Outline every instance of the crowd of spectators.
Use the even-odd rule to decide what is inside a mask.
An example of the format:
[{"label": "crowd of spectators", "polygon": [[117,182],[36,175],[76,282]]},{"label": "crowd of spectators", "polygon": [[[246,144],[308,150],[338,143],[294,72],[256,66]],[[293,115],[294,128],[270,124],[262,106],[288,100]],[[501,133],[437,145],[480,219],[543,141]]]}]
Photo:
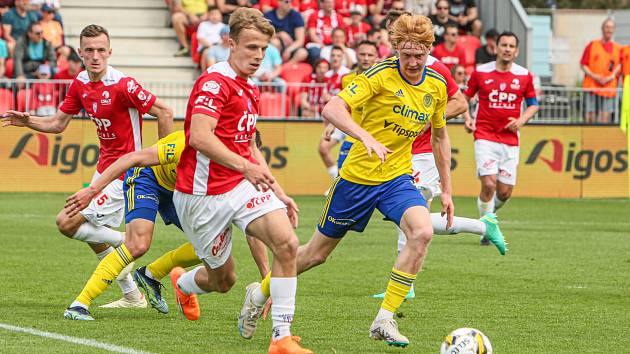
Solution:
[{"label": "crowd of spectators", "polygon": [[[279,91],[285,92],[285,81],[295,82],[297,76],[285,71],[304,70],[299,82],[303,84],[316,83],[327,85],[326,93],[313,88],[306,98],[299,94],[291,102],[301,107],[302,115],[315,115],[328,98],[339,90],[340,78],[354,67],[357,61],[355,49],[359,42],[367,40],[377,44],[379,57],[383,59],[391,56],[393,52],[386,27],[389,14],[398,14],[411,10],[429,16],[433,22],[436,40],[433,54],[449,66],[463,65],[469,74],[474,67],[476,56],[487,58],[497,53],[495,43],[484,46],[484,52],[474,53],[481,46],[480,35],[483,26],[477,17],[477,8],[474,0],[439,0],[415,1],[416,8],[408,8],[405,0],[182,0],[165,0],[171,12],[171,22],[180,46],[174,56],[191,56],[202,70],[217,62],[226,60],[229,54],[228,38],[229,32],[227,25],[230,13],[240,6],[257,7],[275,27],[276,33],[267,50],[263,64],[255,76],[256,81],[266,88],[270,84]],[[474,37],[472,41],[460,43],[460,37]],[[489,31],[487,38],[496,38],[495,31]],[[322,68],[327,68],[327,72],[321,73]]]}]

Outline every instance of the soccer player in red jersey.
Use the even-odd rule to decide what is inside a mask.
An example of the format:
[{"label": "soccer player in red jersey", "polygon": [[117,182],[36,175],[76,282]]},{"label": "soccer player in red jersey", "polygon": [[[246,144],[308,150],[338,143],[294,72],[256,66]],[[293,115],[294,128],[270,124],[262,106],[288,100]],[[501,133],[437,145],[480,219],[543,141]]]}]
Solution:
[{"label": "soccer player in red jersey", "polygon": [[[232,241],[232,223],[248,234],[263,241],[273,254],[270,288],[273,303],[271,307],[272,319],[272,341],[269,348],[269,353],[313,353],[299,346],[291,335],[290,328],[294,313],[297,284],[296,261],[298,239],[291,227],[297,225],[297,207],[274,180],[263,156],[254,141],[260,101],[259,90],[250,78],[260,66],[267,46],[276,31],[257,9],[239,8],[230,16],[230,54],[228,61],[215,64],[196,80],[189,99],[184,127],[187,143],[177,168],[177,178],[173,201],[183,229],[204,265],[187,272],[182,269],[174,269],[170,278],[174,280],[179,303],[186,303],[189,295],[213,292],[228,292],[235,282],[234,262],[231,255]],[[252,338],[266,299],[259,282],[248,285],[238,324],[239,332],[246,339]]]},{"label": "soccer player in red jersey", "polygon": [[[86,70],[79,73],[70,86],[63,103],[55,115],[46,117],[31,116],[28,112],[7,111],[3,116],[2,125],[24,127],[41,132],[58,134],[65,130],[73,116],[84,110],[96,126],[97,134],[100,142],[99,159],[93,179],[98,177],[101,172],[123,154],[142,149],[141,132],[143,114],[148,113],[157,117],[160,137],[168,135],[172,128],[172,110],[149,92],[144,90],[134,79],[107,65],[112,52],[108,33],[106,29],[97,25],[89,25],[83,29],[80,35],[80,45],[79,54],[83,59]],[[122,179],[118,179],[107,186],[100,194],[95,197],[87,208],[80,213],[69,218],[63,209],[57,216],[57,224],[59,231],[67,237],[86,242],[101,260],[124,242],[124,234],[110,228],[120,226],[124,212],[124,201],[122,189]],[[146,307],[146,302],[138,290],[129,273],[118,281],[124,295],[123,299],[111,304],[111,307]]]},{"label": "soccer player in red jersey", "polygon": [[[495,212],[503,206],[510,197],[516,182],[517,167],[519,160],[519,129],[535,115],[539,108],[534,87],[532,74],[525,68],[513,62],[519,54],[518,47],[519,39],[513,32],[504,32],[498,36],[497,60],[477,67],[471,76],[467,89],[464,93],[469,101],[476,93],[479,98],[479,109],[475,120],[470,119],[465,122],[466,127],[474,133],[474,145],[477,173],[481,182],[481,190],[477,203],[480,215]],[[523,101],[525,101],[527,108],[522,112]]]}]

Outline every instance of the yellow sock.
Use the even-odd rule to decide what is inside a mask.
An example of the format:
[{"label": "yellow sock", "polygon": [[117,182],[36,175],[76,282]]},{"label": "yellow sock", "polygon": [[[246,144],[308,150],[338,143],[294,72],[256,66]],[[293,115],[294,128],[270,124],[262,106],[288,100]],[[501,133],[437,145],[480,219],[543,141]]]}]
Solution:
[{"label": "yellow sock", "polygon": [[384,298],[384,299],[380,307],[393,313],[395,313],[404,300],[417,276],[413,274],[409,274],[393,268],[390,277]]},{"label": "yellow sock", "polygon": [[271,272],[268,272],[264,279],[261,282],[261,291],[265,297],[269,298],[270,296],[270,284]]},{"label": "yellow sock", "polygon": [[124,244],[123,244],[105,257],[100,262],[90,278],[75,301],[77,301],[89,307],[94,299],[102,294],[107,288],[116,278],[120,273],[124,267],[134,261],[134,259]]},{"label": "yellow sock", "polygon": [[178,266],[183,268],[187,268],[201,263],[196,254],[194,248],[191,243],[187,242],[179,247],[166,253],[147,266],[147,270],[149,270],[153,278],[159,281],[169,273],[174,268]]}]

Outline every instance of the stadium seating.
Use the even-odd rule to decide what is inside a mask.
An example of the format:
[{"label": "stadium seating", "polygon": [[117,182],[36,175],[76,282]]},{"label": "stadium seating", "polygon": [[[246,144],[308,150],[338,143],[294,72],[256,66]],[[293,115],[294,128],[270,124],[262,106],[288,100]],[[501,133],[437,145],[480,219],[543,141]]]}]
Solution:
[{"label": "stadium seating", "polygon": [[[279,92],[262,92],[260,98],[260,117],[279,118],[284,118],[289,110],[289,100],[283,98],[283,94]],[[282,105],[284,99],[284,107]]]},{"label": "stadium seating", "polygon": [[32,91],[31,89],[22,89],[18,91],[16,99],[16,109],[19,111],[26,111],[27,106],[26,101],[27,103],[27,96],[29,100],[29,107],[34,107],[34,100],[33,96]]},{"label": "stadium seating", "polygon": [[11,90],[7,89],[0,89],[0,111],[4,112],[8,110],[13,110],[14,108],[13,92]]},{"label": "stadium seating", "polygon": [[465,53],[465,61],[464,65],[466,69],[467,75],[470,75],[474,71],[475,65],[475,53],[477,49],[481,47],[481,43],[478,37],[470,35],[461,35],[458,39],[458,44],[464,49]]},{"label": "stadium seating", "polygon": [[[312,73],[313,69],[311,65],[306,63],[284,63],[281,67],[281,78],[290,84],[293,83],[301,83],[304,78]],[[301,87],[297,86],[293,86],[289,85],[287,91],[287,99],[291,104],[288,114],[296,116],[297,115],[300,102],[300,97]]]}]

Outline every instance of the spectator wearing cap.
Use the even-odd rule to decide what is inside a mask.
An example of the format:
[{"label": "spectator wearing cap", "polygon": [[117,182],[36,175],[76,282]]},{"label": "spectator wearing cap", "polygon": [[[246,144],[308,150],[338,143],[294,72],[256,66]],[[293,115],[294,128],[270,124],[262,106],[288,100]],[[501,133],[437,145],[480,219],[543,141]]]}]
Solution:
[{"label": "spectator wearing cap", "polygon": [[207,11],[206,20],[202,21],[199,25],[196,33],[198,45],[197,49],[201,56],[205,56],[209,48],[221,42],[221,36],[220,34],[221,30],[227,27],[222,21],[222,15],[217,6],[210,6]]},{"label": "spectator wearing cap", "polygon": [[356,57],[356,53],[353,49],[346,46],[346,31],[342,28],[334,28],[332,35],[332,43],[326,46],[321,50],[320,55],[321,58],[325,59],[331,63],[331,66],[334,66],[333,61],[331,57],[332,50],[337,47],[341,49],[343,55],[341,64],[347,68],[351,68],[357,61]]},{"label": "spectator wearing cap", "polygon": [[485,34],[485,45],[481,47],[476,49],[475,56],[475,61],[476,65],[481,65],[486,63],[491,62],[496,60],[497,52],[497,40],[499,33],[494,29],[489,29]]},{"label": "spectator wearing cap", "polygon": [[321,50],[324,46],[332,44],[332,35],[334,28],[343,27],[343,19],[334,9],[334,0],[320,0],[320,10],[312,14],[307,21],[307,38],[308,42],[306,46],[308,53],[309,62],[313,63],[320,58],[320,54]]},{"label": "spectator wearing cap", "polygon": [[225,26],[220,32],[221,42],[213,46],[207,51],[206,55],[201,57],[200,65],[202,70],[219,62],[227,61],[230,52],[229,41],[229,34],[230,32],[229,27]]},{"label": "spectator wearing cap", "polygon": [[470,33],[477,37],[481,36],[482,23],[478,18],[478,13],[475,0],[449,0],[450,4],[450,11],[449,9],[450,18],[458,23],[459,30],[463,33]]},{"label": "spectator wearing cap", "polygon": [[11,8],[7,13],[2,16],[3,37],[7,43],[10,53],[12,53],[16,45],[18,39],[25,35],[30,24],[38,21],[38,16],[36,12],[28,10],[29,0],[15,0],[15,7]]},{"label": "spectator wearing cap", "polygon": [[178,57],[191,55],[188,42],[188,38],[195,32],[202,18],[206,14],[208,5],[206,0],[175,0],[172,4],[172,11],[171,18],[173,30],[175,31],[180,47],[180,49],[173,55]]},{"label": "spectator wearing cap", "polygon": [[41,8],[42,15],[42,19],[40,23],[44,32],[43,37],[52,44],[54,48],[58,48],[63,46],[64,42],[63,33],[63,29],[60,23],[54,19],[55,15],[55,9],[51,6],[47,4],[43,4]]},{"label": "spectator wearing cap", "polygon": [[347,42],[350,47],[355,47],[356,44],[362,41],[367,39],[367,35],[368,31],[372,28],[370,25],[363,21],[365,12],[361,7],[356,7],[350,10],[350,24],[347,28]]},{"label": "spectator wearing cap", "polygon": [[449,17],[449,13],[450,5],[448,0],[438,0],[435,5],[436,9],[436,13],[434,15],[430,15],[429,18],[433,25],[434,36],[435,38],[434,47],[444,42],[444,34],[446,29],[446,25],[450,24],[457,25],[457,23]]},{"label": "spectator wearing cap", "polygon": [[307,57],[308,53],[304,47],[305,41],[305,25],[301,14],[292,8],[291,0],[278,0],[278,6],[274,9],[266,12],[264,16],[269,20],[276,30],[276,34],[271,42],[281,51],[282,59],[286,62],[293,62],[295,63],[304,61]]},{"label": "spectator wearing cap", "polygon": [[60,9],[60,0],[30,0],[30,4],[29,9],[38,13],[39,17],[38,18],[41,22],[41,15],[42,9],[45,5],[54,10],[54,20],[60,23],[63,28],[63,22],[58,10]]},{"label": "spectator wearing cap", "polygon": [[56,58],[54,50],[51,43],[43,38],[43,30],[40,22],[33,22],[28,27],[27,34],[17,40],[13,56],[14,64],[14,76],[17,78],[27,78],[31,79],[36,77],[36,72],[41,64],[48,63],[53,73],[56,72]]},{"label": "spectator wearing cap", "polygon": [[457,25],[453,24],[446,25],[445,38],[443,43],[435,47],[432,54],[435,57],[443,63],[450,69],[457,64],[465,64],[465,51],[457,42],[459,34]]},{"label": "spectator wearing cap", "polygon": [[58,103],[59,92],[56,89],[56,85],[50,82],[46,82],[43,80],[48,80],[52,77],[51,67],[47,64],[41,64],[36,71],[36,78],[43,81],[36,82],[32,85],[33,105],[31,109],[37,116],[49,116],[55,114]]}]

